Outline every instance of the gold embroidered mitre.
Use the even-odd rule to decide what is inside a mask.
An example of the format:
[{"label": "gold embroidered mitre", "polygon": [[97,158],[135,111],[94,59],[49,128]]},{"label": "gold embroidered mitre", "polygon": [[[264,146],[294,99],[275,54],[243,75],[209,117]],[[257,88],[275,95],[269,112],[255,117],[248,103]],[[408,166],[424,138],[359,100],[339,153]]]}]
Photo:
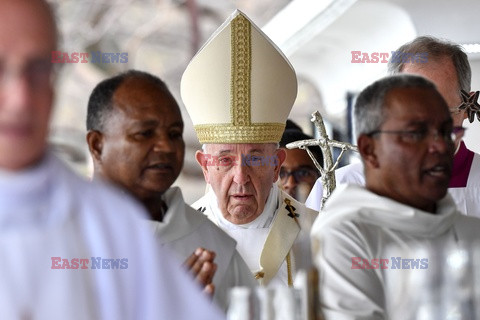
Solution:
[{"label": "gold embroidered mitre", "polygon": [[279,142],[284,131],[286,120],[294,103],[297,92],[297,81],[295,71],[284,55],[258,27],[243,13],[236,10],[215,32],[189,63],[182,77],[181,84],[181,97],[193,122],[200,143],[274,143]]}]

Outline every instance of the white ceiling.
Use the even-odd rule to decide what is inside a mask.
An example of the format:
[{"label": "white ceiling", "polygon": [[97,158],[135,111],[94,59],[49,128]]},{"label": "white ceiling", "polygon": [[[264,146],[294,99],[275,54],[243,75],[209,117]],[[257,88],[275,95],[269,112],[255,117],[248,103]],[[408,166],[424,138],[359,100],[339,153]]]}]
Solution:
[{"label": "white ceiling", "polygon": [[[373,52],[393,52],[401,45],[419,35],[431,35],[461,44],[472,43],[480,43],[480,0],[461,0],[457,1],[443,0],[336,0],[335,4],[344,3],[346,8],[335,10],[341,14],[326,26],[313,19],[309,21],[302,16],[296,18],[293,13],[290,18],[304,21],[303,27],[294,24],[297,31],[295,35],[302,39],[300,45],[291,45],[296,41],[279,40],[279,46],[284,48],[299,77],[313,83],[321,100],[321,106],[316,103],[318,97],[312,97],[312,103],[308,104],[308,98],[301,97],[302,102],[295,105],[290,117],[303,123],[313,111],[320,110],[333,126],[343,130],[346,126],[346,92],[356,93],[373,81],[386,75],[386,63],[352,63],[352,51]],[[471,148],[480,151],[480,129],[477,121],[466,125],[470,128],[465,139]],[[480,89],[480,54],[468,54],[472,69],[472,90]],[[276,30],[281,27],[272,26],[276,18],[273,18],[267,25],[265,32],[271,32],[274,39]],[[288,5],[281,14],[288,14]],[[319,12],[320,19],[323,13]],[[315,30],[315,25],[320,26]],[[300,2],[304,0],[293,0]]]},{"label": "white ceiling", "polygon": [[[299,29],[296,35],[305,38],[304,30],[308,30],[307,38],[302,45],[292,48],[291,43],[282,42],[278,44],[285,49],[298,74],[309,79],[317,86],[328,113],[327,117],[334,121],[342,117],[345,111],[345,95],[347,91],[357,92],[368,84],[386,73],[386,64],[378,63],[351,63],[352,51],[373,52],[390,52],[418,35],[431,35],[458,43],[480,43],[480,1],[476,0],[359,0],[349,7],[331,24],[314,32],[309,27],[310,21],[305,21],[303,29]],[[312,110],[295,110],[293,115],[309,114]],[[479,59],[480,54],[469,54],[472,64]],[[299,19],[293,15],[291,19]],[[474,84],[478,82],[475,76]]]}]

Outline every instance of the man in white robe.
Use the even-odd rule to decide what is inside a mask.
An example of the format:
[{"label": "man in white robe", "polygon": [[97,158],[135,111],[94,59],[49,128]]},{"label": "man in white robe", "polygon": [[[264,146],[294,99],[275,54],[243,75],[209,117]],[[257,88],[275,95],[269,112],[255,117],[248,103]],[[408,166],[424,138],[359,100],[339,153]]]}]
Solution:
[{"label": "man in white robe", "polygon": [[146,214],[134,201],[107,186],[96,183],[91,184],[75,175],[47,149],[46,142],[53,95],[51,53],[56,47],[56,28],[53,14],[45,0],[2,0],[0,4],[0,56],[2,67],[0,89],[0,319],[11,319],[222,319],[221,313],[211,305],[187,276],[176,268],[170,255],[157,249],[155,242],[141,220]]},{"label": "man in white robe", "polygon": [[[401,46],[396,52],[407,52],[413,55],[417,54],[427,54],[429,61],[420,63],[415,60],[408,62],[392,59],[388,62],[390,74],[406,73],[417,74],[425,77],[435,83],[439,91],[447,102],[457,130],[462,130],[462,123],[467,117],[467,111],[458,109],[462,102],[461,89],[469,93],[471,89],[471,69],[467,56],[460,46],[431,37],[421,36]],[[449,191],[460,211],[467,215],[480,218],[480,160],[480,156],[467,148],[460,136],[455,143],[454,163],[451,180],[449,186]],[[355,163],[336,170],[337,184],[348,183],[364,185],[363,167],[361,163]],[[305,203],[307,207],[319,211],[323,192],[321,180],[318,179]]]},{"label": "man in white robe", "polygon": [[[0,251],[0,319],[34,318],[39,319],[165,319],[222,319],[219,311],[215,310],[186,275],[178,269],[175,259],[158,247],[140,218],[143,209],[126,196],[97,182],[90,183],[78,177],[53,155],[48,153],[34,166],[18,171],[0,170],[0,239],[2,245]],[[116,260],[126,259],[119,266]],[[82,265],[80,259],[88,259]]]},{"label": "man in white robe", "polygon": [[241,224],[232,223],[224,217],[218,206],[218,202],[214,192],[210,191],[203,197],[195,202],[192,206],[205,214],[211,220],[233,238],[237,241],[237,248],[252,272],[261,284],[272,286],[292,286],[299,267],[307,267],[310,260],[310,248],[296,245],[296,239],[301,240],[304,235],[308,234],[316,217],[315,213],[307,208],[273,184],[263,211],[256,219],[249,223]]},{"label": "man in white robe", "polygon": [[301,244],[302,234],[308,234],[317,214],[278,189],[276,184],[281,166],[286,156],[285,150],[277,148],[285,127],[286,120],[295,100],[297,89],[296,75],[289,62],[258,27],[241,12],[236,11],[213,35],[191,61],[183,75],[181,85],[182,98],[192,120],[200,143],[205,143],[204,151],[197,151],[196,158],[211,189],[206,195],[193,204],[194,208],[202,212],[237,241],[239,251],[260,284],[275,286],[292,286],[299,267],[309,267],[310,247]]},{"label": "man in white robe", "polygon": [[148,209],[157,240],[161,245],[169,248],[191,271],[206,292],[213,293],[215,302],[223,309],[227,309],[230,288],[237,286],[254,287],[256,284],[247,266],[236,249],[236,242],[207,218],[190,207],[184,201],[181,190],[177,187],[171,187],[180,173],[184,159],[183,122],[178,104],[162,80],[148,73],[133,70],[104,80],[95,87],[90,96],[87,117],[87,140],[94,164],[94,175],[115,183],[134,196]]},{"label": "man in white robe", "polygon": [[[450,245],[458,245],[479,240],[480,220],[461,215],[447,190],[451,172],[455,138],[452,134],[453,123],[448,111],[448,106],[431,82],[421,77],[410,75],[401,75],[379,80],[362,91],[357,99],[355,107],[355,121],[358,147],[365,167],[366,186],[342,185],[333,192],[322,213],[315,222],[311,233],[316,264],[321,272],[320,293],[323,311],[327,319],[389,319],[397,315],[387,314],[387,303],[401,294],[396,290],[392,295],[387,294],[387,278],[399,275],[400,271],[395,265],[392,256],[388,256],[388,250],[405,250],[408,256],[399,256],[401,260],[418,259],[418,267],[410,272],[417,272],[420,278],[427,276],[436,266],[428,263],[434,257],[427,254],[421,257],[408,255],[418,246],[433,247],[437,244],[443,249]],[[419,289],[428,294],[427,287],[415,288],[400,293],[404,296],[414,295]],[[403,262],[401,268],[410,268],[408,262],[404,267]]]},{"label": "man in white robe", "polygon": [[[364,170],[362,162],[358,162],[347,165],[335,170],[335,177],[336,185],[339,186],[343,184],[350,184],[364,186],[365,184]],[[318,178],[315,183],[312,189],[305,202],[305,205],[309,208],[318,211],[320,211],[323,194],[323,185],[320,178]]]}]

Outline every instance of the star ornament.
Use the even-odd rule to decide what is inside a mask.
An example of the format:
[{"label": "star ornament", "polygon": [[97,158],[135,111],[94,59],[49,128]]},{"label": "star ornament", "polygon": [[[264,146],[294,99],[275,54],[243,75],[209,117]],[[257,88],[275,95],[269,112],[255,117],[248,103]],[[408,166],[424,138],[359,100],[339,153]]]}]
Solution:
[{"label": "star ornament", "polygon": [[480,106],[477,101],[480,93],[480,91],[477,91],[471,95],[467,92],[462,89],[461,92],[462,99],[462,103],[458,108],[458,110],[465,111],[467,112],[467,116],[471,124],[474,120],[476,114],[478,121],[480,121]]}]

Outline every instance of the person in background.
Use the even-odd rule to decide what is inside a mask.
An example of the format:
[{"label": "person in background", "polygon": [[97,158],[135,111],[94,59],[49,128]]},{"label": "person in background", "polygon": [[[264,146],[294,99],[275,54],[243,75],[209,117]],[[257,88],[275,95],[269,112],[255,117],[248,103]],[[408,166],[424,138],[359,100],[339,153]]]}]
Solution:
[{"label": "person in background", "polygon": [[205,214],[216,224],[237,241],[239,252],[260,284],[268,286],[292,286],[303,257],[311,257],[309,246],[296,245],[303,234],[308,235],[317,213],[309,209],[279,189],[276,183],[286,152],[277,146],[285,129],[285,122],[292,107],[297,93],[297,82],[295,72],[288,61],[254,23],[240,11],[236,11],[217,31],[190,62],[182,77],[181,86],[182,99],[191,118],[200,143],[204,144],[202,151],[197,151],[196,159],[211,190],[191,206]]},{"label": "person in background", "polygon": [[[416,279],[421,279],[432,273],[438,266],[429,265],[428,261],[435,261],[428,251],[424,251],[421,256],[412,256],[417,246],[427,249],[439,245],[443,248],[479,241],[480,220],[460,214],[447,190],[453,164],[454,143],[457,137],[447,103],[431,82],[420,76],[403,74],[380,79],[364,89],[357,98],[355,106],[355,130],[359,152],[365,169],[366,186],[344,184],[335,189],[313,226],[311,232],[315,262],[321,273],[320,292],[322,308],[327,320],[368,319],[390,319],[386,302],[396,297],[386,295],[386,279],[407,272],[417,273]],[[397,258],[403,259],[401,270],[393,265],[393,259],[384,249],[400,247],[409,254]],[[414,286],[412,292],[401,292],[406,296],[414,295],[420,289],[428,296],[427,288]],[[408,264],[409,259],[427,262],[421,267]],[[474,252],[465,252],[468,256]],[[398,296],[397,290],[392,295]]]},{"label": "person in background", "polygon": [[143,203],[150,214],[151,223],[159,243],[171,249],[191,272],[207,293],[212,294],[216,303],[223,309],[227,308],[229,289],[236,286],[255,287],[255,282],[247,266],[236,250],[235,241],[203,215],[199,214],[184,202],[181,190],[177,187],[172,187],[183,166],[185,145],[183,139],[183,121],[178,104],[164,82],[156,76],[141,71],[131,70],[100,82],[91,93],[88,105],[87,120],[87,140],[94,165],[94,177],[104,179],[117,185]]},{"label": "person in background", "polygon": [[[388,64],[388,69],[390,74],[408,73],[422,76],[432,81],[447,103],[453,120],[454,130],[458,134],[455,143],[454,164],[448,191],[453,197],[460,211],[467,215],[480,218],[480,160],[480,156],[467,148],[462,140],[465,130],[462,125],[468,114],[463,110],[457,108],[463,103],[461,90],[471,94],[471,70],[468,58],[460,45],[428,36],[421,36],[395,50],[409,55],[414,58],[405,60],[403,58],[391,59]],[[356,163],[341,168],[336,171],[337,183],[349,183],[365,185],[362,163]],[[319,210],[322,194],[322,182],[318,179],[306,202],[307,207]]]},{"label": "person in background", "polygon": [[222,319],[222,314],[209,302],[186,274],[175,267],[172,256],[157,247],[151,234],[142,222],[145,212],[136,202],[112,188],[100,183],[90,183],[71,172],[46,146],[54,93],[54,73],[50,55],[57,47],[57,30],[54,14],[45,0],[1,0],[0,5],[0,239],[2,245],[0,249],[0,319]]},{"label": "person in background", "polygon": [[[306,151],[301,149],[289,149],[285,147],[288,144],[299,140],[312,139],[314,138],[304,133],[300,127],[289,118],[286,123],[286,127],[280,142],[280,147],[285,149],[286,154],[286,158],[281,167],[280,172],[279,184],[284,191],[300,202],[304,203],[314,184],[320,173],[314,164],[312,160]],[[323,157],[320,147],[312,147],[311,150],[319,164],[323,166]]]}]

